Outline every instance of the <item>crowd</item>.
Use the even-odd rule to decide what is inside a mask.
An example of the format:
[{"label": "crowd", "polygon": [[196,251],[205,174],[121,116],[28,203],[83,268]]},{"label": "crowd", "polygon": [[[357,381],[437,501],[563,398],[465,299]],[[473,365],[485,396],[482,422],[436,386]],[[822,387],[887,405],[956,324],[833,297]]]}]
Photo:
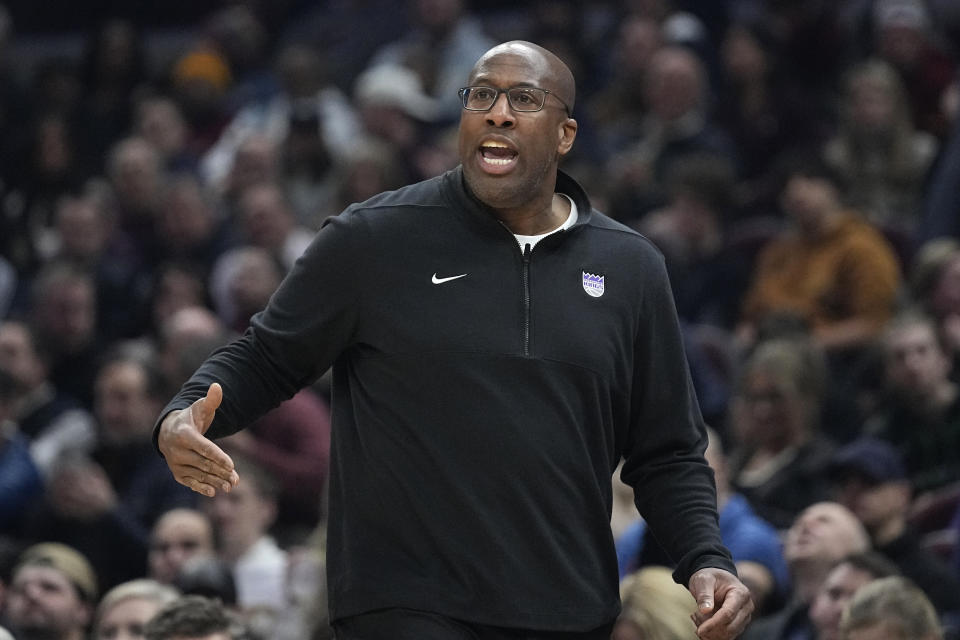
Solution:
[{"label": "crowd", "polygon": [[[960,638],[960,10],[949,0],[538,1],[515,6],[448,0],[287,3],[284,19],[256,3],[217,3],[191,29],[182,47],[163,57],[148,49],[147,26],[127,17],[105,16],[79,55],[32,59],[26,79],[12,14],[0,7],[0,623],[19,640],[142,637],[149,617],[171,603],[221,602],[230,616],[227,637],[285,640],[326,637],[324,570],[325,479],[330,455],[329,383],[326,376],[223,443],[245,481],[232,492],[207,500],[177,484],[151,440],[157,413],[210,352],[245,330],[325,219],[375,194],[439,174],[456,165],[457,94],[478,57],[497,42],[523,37],[557,52],[578,77],[578,141],[562,168],[586,186],[596,207],[651,238],[666,258],[698,399],[711,430],[708,457],[717,479],[721,532],[758,607],[745,638],[857,639],[873,628],[902,629],[902,638]],[[613,511],[624,608],[614,638],[694,638],[691,594],[668,579],[672,561],[648,533],[628,494]]]}]

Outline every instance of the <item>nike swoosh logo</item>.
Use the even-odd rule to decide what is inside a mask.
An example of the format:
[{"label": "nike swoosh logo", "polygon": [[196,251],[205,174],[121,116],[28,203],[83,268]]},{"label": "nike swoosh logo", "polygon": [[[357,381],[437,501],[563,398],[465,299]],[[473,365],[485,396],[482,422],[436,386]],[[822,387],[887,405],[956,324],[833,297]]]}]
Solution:
[{"label": "nike swoosh logo", "polygon": [[468,274],[466,273],[450,277],[438,278],[436,273],[434,273],[431,280],[433,284],[440,284],[467,276]]}]

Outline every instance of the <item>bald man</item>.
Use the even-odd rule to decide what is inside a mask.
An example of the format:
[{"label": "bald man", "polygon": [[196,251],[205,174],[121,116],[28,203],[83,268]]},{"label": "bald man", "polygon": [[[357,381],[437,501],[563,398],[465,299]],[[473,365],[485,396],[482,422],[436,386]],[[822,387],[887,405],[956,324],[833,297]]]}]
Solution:
[{"label": "bald man", "polygon": [[701,639],[732,639],[745,627],[753,605],[719,536],[713,475],[703,456],[707,437],[692,389],[662,255],[644,238],[595,210],[581,186],[557,167],[576,139],[575,82],[568,68],[555,55],[532,43],[514,41],[495,46],[480,58],[460,92],[459,166],[443,175],[356,204],[328,220],[246,335],[206,361],[162,413],[156,432],[158,447],[178,481],[207,496],[229,489],[239,481],[232,461],[212,440],[234,432],[333,366],[333,431],[328,548],[329,612],[338,638],[495,638],[608,639],[619,608],[617,563],[609,526],[612,473],[623,456],[623,480],[634,489],[637,506],[677,566],[673,577],[692,591],[699,608],[691,614]]}]

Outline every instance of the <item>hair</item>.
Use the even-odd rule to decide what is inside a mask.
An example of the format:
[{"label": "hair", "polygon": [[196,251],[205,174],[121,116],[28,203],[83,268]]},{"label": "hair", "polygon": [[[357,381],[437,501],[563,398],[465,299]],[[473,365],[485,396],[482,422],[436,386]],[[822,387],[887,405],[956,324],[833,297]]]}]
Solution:
[{"label": "hair", "polygon": [[843,638],[852,631],[884,623],[890,628],[896,630],[902,640],[941,640],[943,636],[936,611],[927,596],[915,585],[907,579],[899,576],[891,576],[872,581],[857,591],[844,610],[840,622],[840,630]]},{"label": "hair", "polygon": [[929,303],[929,299],[945,268],[949,263],[960,255],[960,241],[954,238],[944,237],[931,240],[923,244],[915,254],[908,276],[910,295],[914,301],[926,307]]},{"label": "hair", "polygon": [[621,585],[622,611],[619,618],[628,621],[640,628],[646,640],[697,640],[696,630],[689,617],[697,608],[696,602],[688,590],[674,581],[669,569],[659,566],[648,566],[627,577]]},{"label": "hair", "polygon": [[101,598],[96,611],[94,628],[98,629],[102,618],[112,607],[122,601],[130,599],[146,600],[156,603],[162,607],[177,599],[180,594],[174,587],[162,584],[152,579],[136,579],[119,584],[112,588]]},{"label": "hair", "polygon": [[853,568],[870,574],[875,579],[901,575],[899,568],[890,560],[885,556],[876,551],[868,550],[867,551],[857,552],[851,554],[842,559],[837,566],[841,564],[848,564]]},{"label": "hair", "polygon": [[259,496],[264,499],[275,502],[279,496],[281,487],[275,475],[251,458],[242,454],[232,454],[237,471],[243,478],[245,482],[249,482]]},{"label": "hair", "polygon": [[768,371],[779,379],[787,381],[797,393],[818,403],[824,394],[829,373],[824,355],[821,349],[807,337],[785,337],[766,340],[757,345],[746,361],[741,372],[739,387],[743,388],[748,376],[757,371]]},{"label": "hair", "polygon": [[903,309],[888,321],[883,330],[881,344],[885,346],[892,334],[903,329],[916,326],[926,326],[932,331],[938,347],[946,354],[951,350],[947,342],[946,337],[941,331],[935,318],[919,306],[912,306]]},{"label": "hair", "polygon": [[225,633],[233,637],[233,622],[221,601],[195,595],[188,595],[180,597],[163,607],[147,624],[144,631],[146,640],[170,640],[174,638],[199,638],[218,633]]}]

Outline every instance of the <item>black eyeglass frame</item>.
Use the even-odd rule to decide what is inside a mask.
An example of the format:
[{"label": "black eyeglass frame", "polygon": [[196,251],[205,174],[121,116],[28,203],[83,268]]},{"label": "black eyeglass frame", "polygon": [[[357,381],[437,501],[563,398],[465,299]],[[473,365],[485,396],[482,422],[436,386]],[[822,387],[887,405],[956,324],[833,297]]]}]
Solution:
[{"label": "black eyeglass frame", "polygon": [[[510,107],[515,111],[523,113],[534,113],[542,110],[546,103],[546,97],[551,94],[560,102],[568,116],[571,117],[571,110],[569,106],[553,92],[549,90],[534,86],[522,85],[501,89],[484,85],[473,85],[458,89],[458,94],[461,100],[462,107],[466,110],[476,112],[485,112],[490,110],[495,105],[501,94],[506,94]],[[511,93],[513,91],[528,91],[530,90],[542,92],[544,95],[539,107],[535,109],[528,109],[518,108],[514,103]],[[468,92],[477,89],[484,89],[494,92],[494,96],[489,106],[482,109],[467,107],[467,100]]]}]

